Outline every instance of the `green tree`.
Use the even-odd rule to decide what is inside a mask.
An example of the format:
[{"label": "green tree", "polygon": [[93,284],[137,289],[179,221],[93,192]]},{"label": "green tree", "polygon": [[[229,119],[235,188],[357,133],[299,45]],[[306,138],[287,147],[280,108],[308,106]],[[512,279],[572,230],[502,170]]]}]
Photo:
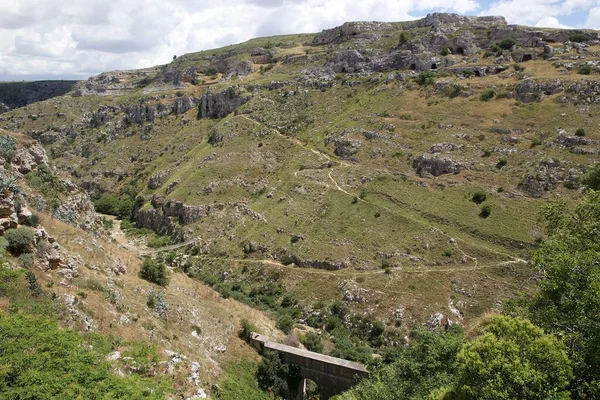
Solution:
[{"label": "green tree", "polygon": [[585,185],[589,188],[595,190],[600,190],[600,163],[598,163],[593,166],[589,168],[585,175],[581,179],[581,183]]},{"label": "green tree", "polygon": [[272,392],[279,395],[284,396],[288,393],[288,383],[289,365],[285,363],[278,352],[266,350],[256,372],[256,376],[259,387],[264,390]]},{"label": "green tree", "polygon": [[169,282],[168,274],[166,266],[163,263],[146,256],[143,261],[139,274],[139,277],[153,283],[163,286],[167,286]]},{"label": "green tree", "polygon": [[323,351],[323,344],[321,338],[317,333],[313,332],[308,332],[302,339],[302,344],[310,351],[322,353]]},{"label": "green tree", "polygon": [[570,207],[566,202],[556,202],[543,209],[542,216],[546,223],[548,234],[538,249],[533,252],[533,261],[543,277],[539,290],[529,308],[530,318],[548,332],[559,335],[567,346],[569,355],[574,362],[573,367],[575,378],[572,384],[574,391],[582,398],[600,398],[600,240],[600,191],[588,190],[580,203],[575,207]]},{"label": "green tree", "polygon": [[569,393],[566,389],[572,375],[570,364],[565,347],[552,336],[544,333],[542,329],[535,326],[528,320],[503,316],[494,316],[484,323],[482,334],[473,341],[466,344],[457,356],[458,378],[453,390],[449,391],[443,398],[448,399],[510,400],[515,399],[570,399]]},{"label": "green tree", "polygon": [[420,327],[415,329],[411,334],[410,346],[393,347],[383,353],[384,361],[390,363],[372,371],[369,377],[341,396],[341,400],[365,400],[426,399],[432,391],[441,387],[454,384],[456,369],[456,357],[463,345],[464,337],[462,328],[454,326],[446,332],[433,331]]},{"label": "green tree", "polygon": [[32,251],[34,240],[34,233],[31,229],[24,227],[20,227],[15,229],[11,229],[5,232],[4,236],[8,243],[8,250],[15,254],[27,253]]}]

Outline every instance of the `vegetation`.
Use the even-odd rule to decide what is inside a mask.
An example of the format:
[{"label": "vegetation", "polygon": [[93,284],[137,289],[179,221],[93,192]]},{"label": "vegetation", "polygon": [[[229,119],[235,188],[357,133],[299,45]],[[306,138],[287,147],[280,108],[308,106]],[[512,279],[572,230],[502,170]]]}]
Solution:
[{"label": "vegetation", "polygon": [[581,183],[585,185],[589,188],[595,190],[600,190],[600,163],[597,163],[588,169],[585,175],[583,175],[581,179]]},{"label": "vegetation", "polygon": [[121,219],[129,218],[131,214],[133,208],[133,204],[132,200],[128,198],[124,199],[120,199],[119,197],[112,195],[104,195],[99,198],[94,202],[94,206],[97,212],[105,214],[117,216],[120,220]]},{"label": "vegetation", "polygon": [[15,152],[17,148],[17,140],[13,136],[7,135],[0,135],[0,157],[7,161],[11,161],[14,156]]},{"label": "vegetation", "polygon": [[584,137],[586,133],[584,128],[579,128],[575,131],[575,135],[579,137]]},{"label": "vegetation", "polygon": [[495,89],[491,88],[492,89],[488,89],[482,93],[481,92],[480,99],[482,101],[488,101],[492,99],[496,94],[496,93]]},{"label": "vegetation", "polygon": [[8,241],[8,250],[15,254],[28,253],[33,251],[34,239],[34,232],[29,228],[23,227],[19,227],[19,228],[7,230],[3,237]]},{"label": "vegetation", "polygon": [[143,261],[139,274],[140,278],[144,279],[150,282],[157,284],[161,286],[167,286],[169,282],[167,269],[164,263],[153,259],[149,257],[145,257]]},{"label": "vegetation", "polygon": [[323,351],[323,344],[321,338],[317,333],[313,332],[308,332],[302,339],[302,343],[306,348],[306,349],[310,351],[322,353]]},{"label": "vegetation", "polygon": [[435,75],[433,72],[429,71],[423,71],[416,77],[416,81],[419,85],[423,86],[427,86],[431,85],[435,83]]},{"label": "vegetation", "polygon": [[486,218],[490,216],[492,208],[491,207],[489,204],[486,204],[481,207],[481,208],[479,216],[482,218]]},{"label": "vegetation", "polygon": [[501,49],[506,50],[510,50],[516,43],[515,39],[511,38],[506,38],[496,44]]},{"label": "vegetation", "polygon": [[593,67],[589,64],[584,64],[579,68],[578,73],[582,75],[590,75],[593,71]]},{"label": "vegetation", "polygon": [[481,204],[482,203],[486,200],[487,196],[487,193],[483,190],[479,190],[475,192],[472,197],[472,201],[477,204]]}]

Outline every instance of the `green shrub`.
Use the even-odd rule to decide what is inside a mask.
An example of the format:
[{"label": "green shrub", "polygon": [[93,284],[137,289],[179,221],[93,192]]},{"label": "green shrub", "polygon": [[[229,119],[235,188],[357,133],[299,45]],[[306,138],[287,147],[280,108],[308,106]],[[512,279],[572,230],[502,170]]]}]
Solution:
[{"label": "green shrub", "polygon": [[313,332],[308,332],[302,339],[302,344],[310,351],[316,352],[320,353],[323,352],[323,344],[321,338],[317,333]]},{"label": "green shrub", "polygon": [[17,140],[13,136],[7,135],[2,135],[0,138],[0,157],[6,159],[4,160],[10,162],[14,156],[15,152],[17,148]]},{"label": "green shrub", "polygon": [[482,190],[479,190],[475,192],[472,197],[472,201],[477,204],[481,204],[482,203],[486,200],[487,196],[487,194],[486,192]]},{"label": "green shrub", "polygon": [[147,240],[147,246],[151,248],[159,248],[167,246],[173,244],[173,239],[169,236],[168,235],[162,236],[158,236],[154,235],[154,236]]},{"label": "green shrub", "polygon": [[592,73],[593,69],[591,65],[587,64],[585,64],[579,68],[578,73],[582,75],[589,75]]},{"label": "green shrub", "polygon": [[117,216],[120,219],[122,219],[130,217],[133,207],[133,203],[131,199],[121,199],[116,196],[112,195],[105,195],[94,201],[94,206],[96,211],[100,213]]},{"label": "green shrub", "polygon": [[484,149],[483,152],[483,156],[481,157],[490,157],[492,153],[493,152],[489,149]]},{"label": "green shrub", "polygon": [[579,137],[583,137],[587,134],[586,133],[584,128],[579,128],[575,131],[575,135]]},{"label": "green shrub", "polygon": [[32,214],[31,216],[27,218],[24,222],[24,225],[31,227],[36,227],[39,225],[40,221],[40,217],[36,214]]},{"label": "green shrub", "polygon": [[585,185],[589,188],[595,190],[600,190],[600,163],[598,163],[593,166],[589,168],[587,172],[580,179],[581,183]]},{"label": "green shrub", "polygon": [[10,252],[14,254],[18,254],[32,252],[33,248],[34,240],[34,233],[31,229],[23,227],[8,230],[4,235],[5,239],[9,242],[7,248]]},{"label": "green shrub", "polygon": [[481,101],[488,101],[492,99],[495,95],[496,93],[495,89],[490,88],[492,89],[488,89],[482,93],[481,93],[480,97],[479,97]]},{"label": "green shrub", "polygon": [[41,293],[41,287],[39,284],[35,275],[32,271],[28,271],[26,272],[26,276],[28,283],[29,289],[33,296],[39,296]]},{"label": "green shrub", "polygon": [[515,39],[511,38],[506,38],[496,44],[501,49],[506,50],[510,50],[516,43]]},{"label": "green shrub", "polygon": [[431,85],[435,83],[435,75],[433,72],[429,71],[423,71],[416,77],[416,81],[419,85],[423,86],[427,86]]},{"label": "green shrub", "polygon": [[501,157],[496,165],[497,168],[500,169],[507,165],[507,158],[505,157]]},{"label": "green shrub", "polygon": [[575,33],[577,34],[570,35],[568,38],[569,41],[579,43],[587,41],[588,39],[587,35],[586,35],[582,33]]},{"label": "green shrub", "polygon": [[543,142],[542,141],[540,138],[536,138],[534,139],[533,139],[530,147],[533,148],[537,146],[542,145]]},{"label": "green shrub", "polygon": [[19,256],[19,261],[22,266],[26,268],[30,268],[34,265],[34,261],[35,259],[33,254],[31,253],[24,253]]},{"label": "green shrub", "polygon": [[277,328],[287,334],[290,333],[293,328],[295,324],[293,318],[287,313],[284,313],[280,314],[277,320]]},{"label": "green shrub", "polygon": [[482,218],[487,218],[491,213],[491,206],[487,204],[481,207],[481,210],[479,216]]},{"label": "green shrub", "polygon": [[399,39],[399,45],[401,45],[405,43],[409,40],[409,37],[406,31],[402,31],[400,34]]},{"label": "green shrub", "polygon": [[443,56],[447,56],[451,53],[450,52],[448,48],[444,48],[444,50],[443,48],[440,54]]},{"label": "green shrub", "polygon": [[257,328],[247,320],[242,318],[241,322],[240,337],[241,338],[247,342],[249,342],[252,337],[252,333],[257,331]]},{"label": "green shrub", "polygon": [[148,281],[162,286],[166,286],[169,282],[167,269],[165,265],[161,262],[151,259],[153,258],[146,257],[143,261],[142,266],[139,273],[139,277]]},{"label": "green shrub", "polygon": [[462,92],[462,86],[455,84],[451,85],[448,85],[443,91],[444,95],[445,95],[450,98],[454,98],[460,96]]}]

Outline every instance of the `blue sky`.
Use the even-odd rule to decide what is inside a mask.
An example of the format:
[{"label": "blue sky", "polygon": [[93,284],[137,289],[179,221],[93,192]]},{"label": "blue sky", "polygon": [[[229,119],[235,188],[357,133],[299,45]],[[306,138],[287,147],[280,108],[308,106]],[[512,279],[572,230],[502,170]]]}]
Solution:
[{"label": "blue sky", "polygon": [[453,12],[465,15],[502,15],[512,24],[549,27],[600,28],[600,0],[354,0],[221,0],[217,2],[204,0],[39,0],[0,0],[0,80],[61,79],[83,79],[101,72],[118,69],[132,69],[168,63],[173,56],[245,41],[253,37],[289,33],[316,32],[350,21],[362,20],[401,21],[425,16],[429,12]]}]

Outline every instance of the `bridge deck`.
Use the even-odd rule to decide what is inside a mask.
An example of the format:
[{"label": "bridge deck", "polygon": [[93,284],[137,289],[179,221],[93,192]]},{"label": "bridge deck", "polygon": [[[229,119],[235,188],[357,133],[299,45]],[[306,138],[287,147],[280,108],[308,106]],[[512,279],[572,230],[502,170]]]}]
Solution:
[{"label": "bridge deck", "polygon": [[261,343],[264,349],[267,349],[295,355],[303,358],[317,361],[331,365],[334,365],[364,373],[368,373],[366,367],[362,364],[346,360],[317,353],[270,341],[267,337],[257,334],[253,334],[253,340]]}]

